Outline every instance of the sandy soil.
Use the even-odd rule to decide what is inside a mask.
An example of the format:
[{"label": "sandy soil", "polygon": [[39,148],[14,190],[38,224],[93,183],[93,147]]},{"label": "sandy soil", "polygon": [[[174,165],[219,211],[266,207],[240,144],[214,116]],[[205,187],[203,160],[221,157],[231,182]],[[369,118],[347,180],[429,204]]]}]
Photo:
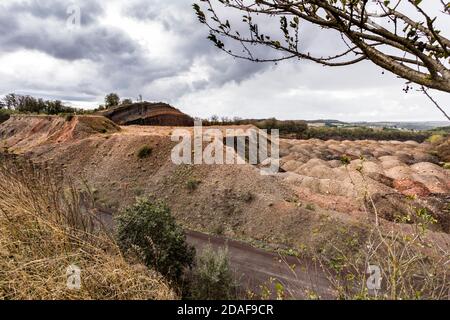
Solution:
[{"label": "sandy soil", "polygon": [[[275,248],[292,247],[299,250],[305,247],[320,247],[329,241],[342,242],[342,234],[355,235],[359,237],[364,224],[372,218],[367,206],[367,195],[373,197],[383,217],[391,221],[396,219],[395,214],[401,214],[413,205],[427,208],[439,220],[434,230],[444,245],[450,245],[448,201],[450,182],[448,171],[435,164],[436,158],[428,153],[429,145],[412,142],[380,141],[357,141],[281,140],[282,167],[286,172],[273,176],[261,176],[258,168],[251,165],[174,165],[170,159],[171,151],[175,143],[169,139],[174,127],[145,127],[137,126],[119,127],[102,117],[83,116],[68,120],[56,117],[14,117],[0,125],[0,146],[4,151],[22,154],[37,162],[60,168],[68,175],[85,181],[79,188],[89,187],[100,206],[117,210],[132,203],[138,195],[166,200],[178,220],[190,229],[204,231],[261,244],[269,244]],[[141,159],[136,154],[144,145],[152,149],[148,157]],[[418,196],[411,201],[411,195]],[[348,160],[344,166],[343,158]]]}]

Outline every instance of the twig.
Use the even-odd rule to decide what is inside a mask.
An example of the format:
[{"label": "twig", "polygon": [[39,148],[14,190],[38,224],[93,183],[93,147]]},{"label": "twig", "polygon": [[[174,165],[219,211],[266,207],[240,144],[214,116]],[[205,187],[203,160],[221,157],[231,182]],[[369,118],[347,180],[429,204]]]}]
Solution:
[{"label": "twig", "polygon": [[439,105],[428,92],[426,88],[423,86],[421,86],[421,90],[419,91],[422,91],[434,104],[444,115],[448,120],[450,120],[450,116],[444,111],[442,107],[439,106]]}]

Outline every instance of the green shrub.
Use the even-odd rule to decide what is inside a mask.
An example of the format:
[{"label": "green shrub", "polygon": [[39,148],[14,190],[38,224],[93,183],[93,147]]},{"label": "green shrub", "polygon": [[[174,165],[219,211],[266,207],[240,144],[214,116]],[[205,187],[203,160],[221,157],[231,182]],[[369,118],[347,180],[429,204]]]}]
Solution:
[{"label": "green shrub", "polygon": [[186,186],[188,190],[192,192],[193,191],[195,191],[198,187],[198,186],[200,183],[200,181],[196,179],[192,178],[191,178],[186,182]]},{"label": "green shrub", "polygon": [[146,158],[151,155],[152,151],[152,148],[146,145],[140,148],[137,153],[137,157],[140,159]]},{"label": "green shrub", "polygon": [[191,267],[194,258],[195,250],[186,243],[186,237],[181,227],[177,225],[167,206],[160,202],[153,203],[145,199],[139,199],[134,205],[127,208],[117,217],[117,240],[121,249],[124,253],[130,252],[139,254],[148,267],[155,269],[171,279],[179,281],[186,267]]},{"label": "green shrub", "polygon": [[252,202],[254,199],[255,198],[252,192],[248,191],[246,192],[244,192],[241,196],[242,201],[243,201],[247,203]]},{"label": "green shrub", "polygon": [[196,300],[226,300],[232,298],[233,288],[234,288],[231,271],[228,259],[228,249],[219,249],[216,253],[209,244],[197,258],[196,265],[193,271],[192,283],[191,284],[192,298]]}]

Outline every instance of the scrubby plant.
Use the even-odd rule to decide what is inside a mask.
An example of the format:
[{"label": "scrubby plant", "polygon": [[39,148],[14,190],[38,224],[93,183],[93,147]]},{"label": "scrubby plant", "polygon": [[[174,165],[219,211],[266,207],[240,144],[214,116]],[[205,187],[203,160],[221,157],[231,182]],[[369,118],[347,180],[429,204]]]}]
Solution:
[{"label": "scrubby plant", "polygon": [[242,201],[247,202],[245,203],[249,203],[253,201],[255,197],[253,193],[249,191],[242,193],[241,197]]},{"label": "scrubby plant", "polygon": [[440,134],[434,134],[428,138],[427,141],[433,144],[437,144],[443,142],[444,140],[444,136]]},{"label": "scrubby plant", "polygon": [[340,160],[343,165],[349,165],[351,162],[351,158],[350,158],[346,155],[342,155],[344,156],[341,156]]},{"label": "scrubby plant", "polygon": [[232,273],[230,268],[227,249],[220,249],[216,251],[209,244],[197,258],[196,265],[193,271],[192,282],[191,284],[192,298],[198,300],[226,300],[233,297],[233,291],[234,287],[232,277]]},{"label": "scrubby plant", "polygon": [[186,183],[186,186],[189,191],[195,191],[198,187],[200,183],[200,181],[194,178],[190,178]]},{"label": "scrubby plant", "polygon": [[185,268],[190,268],[193,262],[195,250],[186,243],[186,237],[181,227],[177,225],[167,205],[161,202],[152,202],[147,199],[143,198],[138,200],[135,204],[127,208],[121,212],[116,219],[117,223],[117,240],[122,251],[126,254],[134,254],[139,256],[147,266],[156,270],[176,281],[180,280]]},{"label": "scrubby plant", "polygon": [[152,148],[149,146],[148,145],[144,145],[139,149],[137,153],[137,157],[140,159],[142,159],[146,158],[150,156],[152,152]]}]

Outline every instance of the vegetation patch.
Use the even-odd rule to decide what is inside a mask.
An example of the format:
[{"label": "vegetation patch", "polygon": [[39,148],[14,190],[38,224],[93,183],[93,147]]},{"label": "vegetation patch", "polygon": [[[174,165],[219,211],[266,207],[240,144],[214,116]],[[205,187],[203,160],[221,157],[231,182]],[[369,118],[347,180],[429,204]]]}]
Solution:
[{"label": "vegetation patch", "polygon": [[140,148],[137,153],[137,157],[140,159],[143,159],[148,157],[152,154],[152,150],[153,151],[151,147],[147,145],[145,145]]},{"label": "vegetation patch", "polygon": [[183,274],[184,269],[193,265],[195,250],[186,243],[186,237],[181,227],[176,224],[175,220],[167,206],[160,202],[152,202],[146,199],[139,199],[134,205],[127,208],[117,217],[117,240],[122,252],[141,258],[147,266],[160,272],[164,275],[178,282]]},{"label": "vegetation patch", "polygon": [[195,191],[198,187],[200,183],[200,181],[194,178],[189,178],[187,182],[186,183],[186,188],[191,192]]},{"label": "vegetation patch", "polygon": [[191,294],[193,299],[198,300],[227,300],[232,298],[235,287],[233,282],[231,269],[229,264],[228,253],[228,249],[220,249],[216,251],[209,245],[204,250],[196,259],[196,265],[192,273]]}]

